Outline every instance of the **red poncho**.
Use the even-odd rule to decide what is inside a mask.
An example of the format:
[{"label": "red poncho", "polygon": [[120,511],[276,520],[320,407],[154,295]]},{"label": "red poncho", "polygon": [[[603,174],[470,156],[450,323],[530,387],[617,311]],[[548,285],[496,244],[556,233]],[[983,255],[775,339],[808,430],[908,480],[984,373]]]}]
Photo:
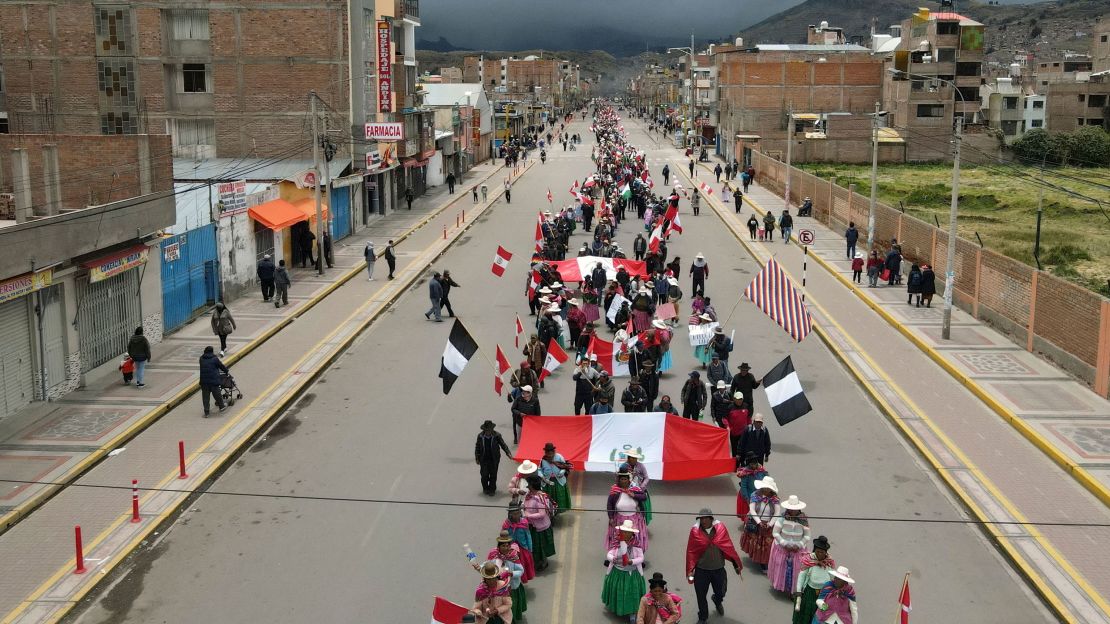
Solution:
[{"label": "red poncho", "polygon": [[711,538],[706,532],[701,530],[700,523],[694,525],[690,532],[686,554],[686,569],[688,574],[694,569],[698,561],[711,543],[719,548],[725,559],[737,566],[741,566],[741,560],[732,542],[727,529],[723,523],[715,520],[713,524],[714,532]]}]

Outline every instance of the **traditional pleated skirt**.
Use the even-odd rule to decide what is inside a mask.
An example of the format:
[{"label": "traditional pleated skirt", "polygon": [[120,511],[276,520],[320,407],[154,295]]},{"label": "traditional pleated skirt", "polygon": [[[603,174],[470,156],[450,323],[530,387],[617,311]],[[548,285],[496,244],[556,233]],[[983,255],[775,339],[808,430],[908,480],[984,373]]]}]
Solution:
[{"label": "traditional pleated skirt", "polygon": [[770,557],[771,546],[773,542],[772,529],[770,526],[761,526],[757,533],[749,533],[745,531],[741,540],[741,549],[756,563],[762,565],[767,565]]},{"label": "traditional pleated skirt", "polygon": [[604,548],[607,550],[617,545],[620,536],[616,528],[622,524],[625,520],[632,520],[633,525],[638,531],[631,542],[633,545],[642,549],[646,555],[648,548],[649,536],[644,514],[638,512],[628,515],[618,512],[610,522],[609,528],[604,543]]},{"label": "traditional pleated skirt", "polygon": [[807,586],[802,591],[800,610],[793,612],[792,624],[811,624],[817,609],[816,601],[818,596],[818,590]]},{"label": "traditional pleated skirt", "polygon": [[750,509],[749,503],[742,490],[738,490],[736,501],[736,513],[738,518],[745,519]]},{"label": "traditional pleated skirt", "polygon": [[659,371],[661,372],[669,370],[672,366],[672,355],[670,349],[663,354],[659,367]]},{"label": "traditional pleated skirt", "polygon": [[566,513],[571,507],[571,501],[569,492],[569,488],[565,484],[561,484],[556,481],[552,481],[542,489],[557,505],[556,514]]},{"label": "traditional pleated skirt", "polygon": [[696,360],[704,366],[707,366],[711,359],[712,353],[707,345],[699,345],[694,348],[694,356]]},{"label": "traditional pleated skirt", "polygon": [[549,558],[556,554],[554,537],[552,528],[550,527],[542,531],[537,531],[534,527],[530,527],[533,544],[533,549],[532,553],[535,563],[542,564]]},{"label": "traditional pleated skirt", "polygon": [[520,547],[520,565],[524,568],[524,572],[521,578],[523,583],[526,583],[535,577],[535,566],[532,552],[522,547]]},{"label": "traditional pleated skirt", "polygon": [[652,325],[651,323],[652,319],[651,313],[647,311],[637,310],[632,310],[632,317],[634,330],[638,333],[651,329]]},{"label": "traditional pleated skirt", "polygon": [[797,577],[801,570],[802,560],[807,553],[803,548],[796,551],[790,551],[774,542],[772,546],[768,566],[768,576],[774,589],[784,592],[792,593]]},{"label": "traditional pleated skirt", "polygon": [[646,585],[642,574],[637,571],[624,571],[617,569],[612,569],[605,578],[601,598],[607,609],[615,615],[622,617],[638,613],[640,600],[646,593]]},{"label": "traditional pleated skirt", "polygon": [[643,513],[645,524],[650,524],[652,520],[652,506],[650,494],[645,490],[646,497],[642,504],[643,509]]},{"label": "traditional pleated skirt", "polygon": [[516,622],[520,620],[523,614],[527,609],[527,601],[525,587],[522,583],[516,588],[511,590],[512,608],[513,621]]}]

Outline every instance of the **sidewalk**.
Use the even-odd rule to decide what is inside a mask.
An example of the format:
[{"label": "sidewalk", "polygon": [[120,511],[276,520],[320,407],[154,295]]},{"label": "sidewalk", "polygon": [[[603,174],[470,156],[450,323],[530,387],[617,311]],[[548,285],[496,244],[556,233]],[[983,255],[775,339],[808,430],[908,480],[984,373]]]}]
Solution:
[{"label": "sidewalk", "polygon": [[[25,506],[57,494],[0,537],[0,557],[10,570],[0,580],[0,622],[54,622],[180,506],[190,491],[200,486],[291,401],[297,393],[406,288],[424,277],[424,269],[501,194],[501,184],[491,184],[490,202],[473,205],[468,187],[505,170],[493,163],[474,168],[456,194],[447,196],[444,184],[414,202],[413,211],[403,210],[378,219],[362,231],[340,242],[334,250],[336,266],[320,277],[308,269],[293,272],[289,306],[280,309],[249,296],[231,303],[239,328],[229,339],[228,362],[245,397],[225,413],[203,420],[196,390],[197,359],[204,347],[216,341],[204,316],[153,348],[153,364],[147,369],[147,389],[123,386],[117,374],[105,374],[63,400],[4,421],[0,474],[7,479],[93,486],[68,488],[17,483],[5,503]],[[361,250],[371,238],[381,256],[388,238],[396,241],[397,279],[387,282],[385,261],[377,262],[374,282],[367,283]],[[82,525],[88,574],[73,575],[73,525]],[[172,490],[141,493],[141,523],[130,524],[130,479],[138,479],[140,487]],[[185,441],[188,479],[177,479],[177,441]],[[466,223],[455,227],[460,210],[466,210]],[[26,515],[18,506],[12,513]],[[328,305],[315,306],[326,297]]]},{"label": "sidewalk", "polygon": [[[876,289],[870,302],[844,286],[843,277],[809,262],[806,293],[818,334],[852,371],[883,410],[984,526],[987,532],[1055,612],[1066,622],[1110,622],[1110,608],[1103,597],[1110,594],[1110,546],[1110,510],[965,386],[972,380],[955,378],[904,334],[917,333],[938,344],[940,309],[906,308],[904,288]],[[1012,377],[1041,376],[1044,384],[1060,384],[1060,395],[1095,410],[1095,395],[1072,393],[1073,382],[1036,358],[1024,359],[1009,342],[961,312],[954,313],[954,336],[967,344],[943,351],[949,357],[965,356],[964,369],[980,368],[994,388],[1005,387],[1005,394],[1029,401],[1023,382],[1012,382]],[[784,200],[753,184],[739,216],[731,203],[722,203],[718,188],[705,204],[716,210],[743,246],[763,263],[773,255],[800,287],[803,251],[795,244],[750,242],[745,223],[754,207],[760,217],[765,207],[779,214]],[[844,251],[842,237],[808,218],[795,218],[794,234],[805,228],[816,232],[815,256],[835,267]],[[1025,374],[991,369],[988,362],[1023,362]],[[1031,526],[1027,522],[1092,524],[1101,526]],[[992,359],[991,352],[1012,356],[1012,360]],[[687,179],[685,167],[671,167]],[[707,180],[704,169],[698,179]]]}]

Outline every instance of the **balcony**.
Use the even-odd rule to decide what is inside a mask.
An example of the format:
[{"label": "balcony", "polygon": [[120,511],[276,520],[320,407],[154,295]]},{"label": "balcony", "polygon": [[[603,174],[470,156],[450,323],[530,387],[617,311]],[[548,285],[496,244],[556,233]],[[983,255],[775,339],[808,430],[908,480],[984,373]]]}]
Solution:
[{"label": "balcony", "polygon": [[408,21],[416,25],[420,25],[419,8],[419,0],[398,0],[396,10],[396,14],[403,19]]}]

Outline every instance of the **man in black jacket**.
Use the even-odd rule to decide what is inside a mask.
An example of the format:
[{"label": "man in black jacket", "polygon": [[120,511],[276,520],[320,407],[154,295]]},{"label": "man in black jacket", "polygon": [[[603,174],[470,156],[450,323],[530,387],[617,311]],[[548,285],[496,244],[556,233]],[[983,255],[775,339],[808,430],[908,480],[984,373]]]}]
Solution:
[{"label": "man in black jacket", "polygon": [[385,250],[384,255],[389,271],[388,279],[390,280],[394,279],[394,274],[396,266],[396,257],[394,251],[394,241],[389,239]]},{"label": "man in black jacket", "polygon": [[642,233],[638,233],[636,238],[634,239],[633,246],[634,256],[635,260],[644,260],[647,249],[647,242]]},{"label": "man in black jacket", "polygon": [[756,413],[752,419],[752,423],[747,426],[741,435],[738,444],[738,457],[756,456],[762,464],[767,462],[771,451],[771,443],[769,432],[764,426],[764,419],[762,414]]},{"label": "man in black jacket", "polygon": [[698,371],[693,371],[689,373],[689,378],[681,389],[680,398],[683,406],[682,415],[685,419],[700,420],[701,413],[705,406],[707,401],[707,393]]},{"label": "man in black jacket", "polygon": [[440,306],[441,310],[446,305],[449,317],[454,317],[453,309],[449,300],[449,292],[452,287],[461,287],[451,277],[450,270],[445,270],[440,278],[440,282],[442,286],[442,296],[440,300]]},{"label": "man in black jacket", "polygon": [[199,360],[199,383],[202,395],[202,401],[204,417],[208,418],[210,411],[210,396],[214,396],[219,412],[224,412],[226,407],[223,401],[221,389],[221,371],[228,374],[228,369],[215,354],[213,346],[207,346]]},{"label": "man in black jacket", "polygon": [[590,366],[590,361],[584,357],[579,363],[578,367],[572,377],[575,382],[574,411],[575,415],[583,413],[588,413],[594,401],[593,395],[596,388],[593,382],[599,375],[598,371]]},{"label": "man in black jacket", "polygon": [[621,402],[625,412],[643,412],[649,404],[647,395],[644,389],[640,386],[640,382],[639,378],[635,376],[631,378],[629,387],[622,392]]},{"label": "man in black jacket", "polygon": [[487,419],[481,426],[481,431],[477,437],[475,448],[475,459],[480,468],[480,476],[484,493],[490,496],[494,495],[496,491],[497,474],[500,460],[501,452],[511,459],[512,455],[500,433],[495,431],[495,423]]},{"label": "man in black jacket", "polygon": [[527,415],[541,415],[541,410],[539,402],[533,393],[533,387],[530,385],[525,385],[520,388],[520,395],[512,402],[511,411],[513,424],[514,444],[518,444],[519,440],[519,435],[518,428],[522,428],[523,421],[523,417]]},{"label": "man in black jacket", "polygon": [[256,272],[259,279],[264,302],[269,302],[272,298],[274,293],[275,285],[274,281],[276,268],[271,258],[271,254],[265,254],[257,266]]},{"label": "man in black jacket", "polygon": [[762,379],[757,380],[750,372],[750,368],[747,362],[742,362],[739,367],[739,373],[734,376],[731,383],[730,393],[742,392],[744,398],[743,405],[750,411],[754,411],[754,390],[762,383]]}]

